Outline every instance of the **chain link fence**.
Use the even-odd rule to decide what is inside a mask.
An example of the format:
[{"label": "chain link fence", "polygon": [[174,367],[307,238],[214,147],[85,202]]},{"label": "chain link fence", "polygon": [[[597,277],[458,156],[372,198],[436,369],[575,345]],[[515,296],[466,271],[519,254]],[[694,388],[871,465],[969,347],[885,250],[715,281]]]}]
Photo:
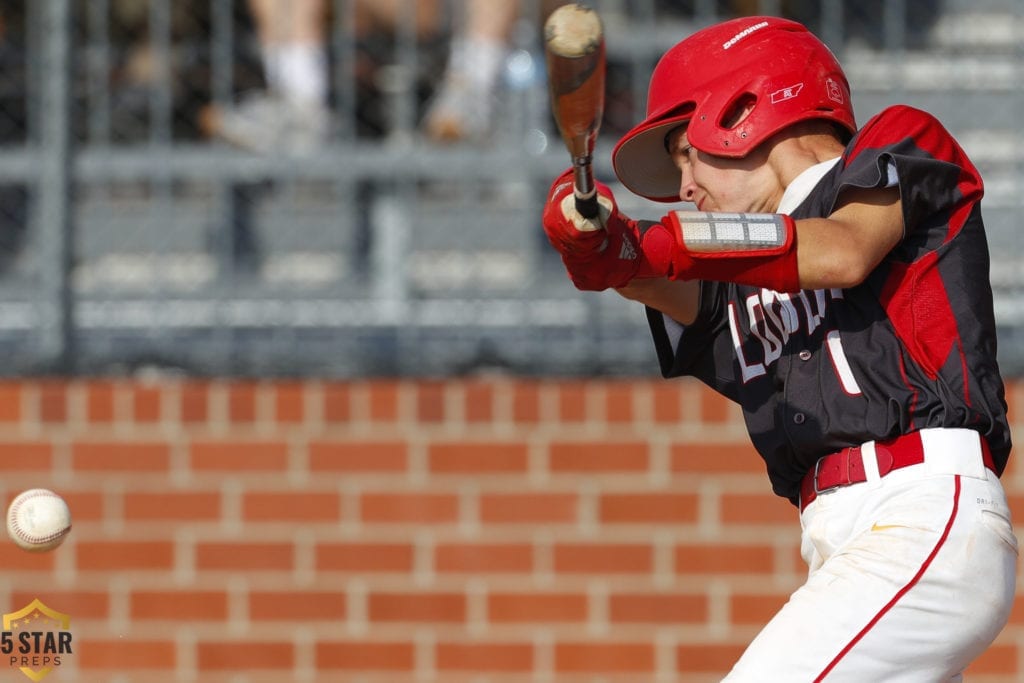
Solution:
[{"label": "chain link fence", "polygon": [[[488,82],[452,95],[453,71],[472,19],[472,2],[392,0],[242,2],[226,0],[24,0],[4,2],[0,14],[0,344],[7,357],[6,373],[120,373],[152,368],[210,375],[446,375],[492,370],[529,374],[653,374],[657,371],[641,308],[609,294],[578,293],[568,282],[538,223],[549,181],[568,164],[548,111],[539,29],[554,1],[482,2],[492,19],[502,7],[515,7],[499,51],[488,53]],[[734,1],[607,0],[595,3],[606,25],[609,64],[607,104],[598,150],[597,175],[612,185],[629,215],[655,218],[662,209],[633,198],[613,181],[609,155],[616,139],[643,116],[648,76],[660,53],[696,28],[736,14],[779,14],[803,20],[834,49],[848,70],[860,122],[890,103],[903,102],[931,110],[959,137],[987,179],[985,212],[990,232],[1003,365],[1010,374],[1024,371],[1024,309],[1019,305],[1024,242],[1017,229],[1024,191],[1018,112],[1024,111],[1024,12],[1016,0],[861,0]],[[306,5],[315,7],[322,81],[297,79],[320,97],[315,108],[282,108],[268,51],[267,7],[277,13],[271,27],[299,21]],[[437,126],[436,111],[446,102],[465,118]]]}]

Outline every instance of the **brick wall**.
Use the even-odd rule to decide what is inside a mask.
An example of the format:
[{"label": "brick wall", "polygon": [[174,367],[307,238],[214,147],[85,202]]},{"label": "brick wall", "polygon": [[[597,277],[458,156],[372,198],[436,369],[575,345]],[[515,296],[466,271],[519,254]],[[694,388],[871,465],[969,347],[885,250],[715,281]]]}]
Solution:
[{"label": "brick wall", "polygon": [[[759,460],[751,450],[736,408],[690,381],[537,381],[487,378],[455,381],[378,381],[356,382],[41,381],[0,383],[0,489],[6,502],[24,488],[49,487],[67,497],[76,525],[66,544],[51,554],[33,555],[0,543],[0,606],[12,613],[36,599],[72,617],[74,653],[47,681],[233,681],[471,682],[716,681],[804,575],[795,509],[771,495]],[[998,643],[971,669],[971,682],[1024,680],[1024,610],[1020,605]],[[1024,519],[1024,481],[1012,464],[1005,478],[1018,519]],[[0,680],[29,680],[3,662]],[[1024,386],[1011,388],[1011,409],[1020,404]]]}]

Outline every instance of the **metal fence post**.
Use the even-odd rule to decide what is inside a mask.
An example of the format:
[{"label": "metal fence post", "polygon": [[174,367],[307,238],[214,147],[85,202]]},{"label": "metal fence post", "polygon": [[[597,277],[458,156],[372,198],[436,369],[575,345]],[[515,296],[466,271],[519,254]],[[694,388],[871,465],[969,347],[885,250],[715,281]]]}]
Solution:
[{"label": "metal fence post", "polygon": [[46,0],[39,14],[41,29],[38,33],[39,73],[46,75],[38,81],[40,123],[38,145],[41,172],[38,181],[38,214],[36,228],[39,241],[40,305],[40,360],[45,368],[57,371],[71,370],[72,360],[72,298],[70,288],[71,248],[71,176],[70,83],[71,3],[66,0]]}]

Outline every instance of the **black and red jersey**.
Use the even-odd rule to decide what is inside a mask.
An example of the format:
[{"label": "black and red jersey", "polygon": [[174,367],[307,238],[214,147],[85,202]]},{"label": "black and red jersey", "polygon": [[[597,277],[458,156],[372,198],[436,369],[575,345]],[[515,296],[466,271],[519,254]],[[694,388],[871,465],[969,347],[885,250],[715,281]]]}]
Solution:
[{"label": "black and red jersey", "polygon": [[882,440],[927,427],[972,428],[986,437],[999,472],[1004,469],[1011,446],[1003,384],[997,362],[996,330],[989,276],[989,255],[980,204],[984,188],[980,175],[952,136],[929,114],[903,105],[883,110],[858,131],[839,160],[790,213],[796,219],[831,215],[846,188],[875,188],[899,185],[906,232],[902,240],[860,286],[839,290],[806,290],[793,295],[728,283],[702,282],[699,317],[687,327],[667,323],[660,311],[647,310],[662,371],[666,377],[692,375],[741,405],[753,444],[764,459],[775,493],[796,502],[801,479],[822,455],[871,440]]}]

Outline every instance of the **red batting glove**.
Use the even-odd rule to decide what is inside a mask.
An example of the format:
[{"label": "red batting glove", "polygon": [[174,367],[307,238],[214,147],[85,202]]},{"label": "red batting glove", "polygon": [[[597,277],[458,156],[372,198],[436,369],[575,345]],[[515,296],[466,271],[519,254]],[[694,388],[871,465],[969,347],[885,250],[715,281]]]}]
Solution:
[{"label": "red batting glove", "polygon": [[[578,289],[596,291],[624,286],[635,278],[665,277],[669,273],[672,236],[661,225],[633,221],[619,212],[611,191],[605,184],[597,183],[599,215],[591,220],[576,212],[573,185],[573,174],[571,168],[557,178],[552,185],[543,213],[542,222],[549,241],[561,255],[569,276]],[[659,230],[646,230],[650,227],[662,228]]]}]

